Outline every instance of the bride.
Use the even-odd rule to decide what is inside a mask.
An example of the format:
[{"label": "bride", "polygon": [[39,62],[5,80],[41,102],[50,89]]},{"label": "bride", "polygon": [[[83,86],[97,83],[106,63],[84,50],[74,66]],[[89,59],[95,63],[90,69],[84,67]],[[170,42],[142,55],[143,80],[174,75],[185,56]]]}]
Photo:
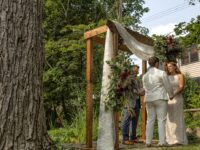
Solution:
[{"label": "bride", "polygon": [[180,145],[178,144],[184,145],[188,144],[188,140],[187,140],[185,124],[184,118],[183,103],[183,99],[182,92],[184,88],[184,77],[177,66],[176,63],[172,62],[168,62],[166,66],[166,71],[168,75],[169,79],[174,91],[174,96],[168,102],[168,109],[166,125],[166,140],[168,144],[173,145]]}]

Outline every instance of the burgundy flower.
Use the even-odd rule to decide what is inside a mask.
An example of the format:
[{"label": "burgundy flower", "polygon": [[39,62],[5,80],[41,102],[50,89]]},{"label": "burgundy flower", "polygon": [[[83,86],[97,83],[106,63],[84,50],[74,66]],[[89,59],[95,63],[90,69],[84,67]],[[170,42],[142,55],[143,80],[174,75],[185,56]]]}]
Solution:
[{"label": "burgundy flower", "polygon": [[167,37],[166,41],[167,45],[169,45],[173,43],[173,39],[172,36],[168,36],[170,37]]},{"label": "burgundy flower", "polygon": [[118,97],[122,96],[122,94],[124,90],[121,84],[118,84],[118,86],[115,92]]},{"label": "burgundy flower", "polygon": [[123,80],[127,78],[129,74],[128,70],[124,70],[120,75],[120,79]]}]

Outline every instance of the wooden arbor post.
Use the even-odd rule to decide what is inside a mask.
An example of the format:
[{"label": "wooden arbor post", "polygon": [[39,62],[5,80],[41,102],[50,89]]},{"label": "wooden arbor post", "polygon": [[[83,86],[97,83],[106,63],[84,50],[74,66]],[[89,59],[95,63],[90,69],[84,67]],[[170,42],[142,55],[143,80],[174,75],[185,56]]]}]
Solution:
[{"label": "wooden arbor post", "polygon": [[[142,133],[142,140],[145,141],[146,137],[146,107],[144,101],[144,96],[141,97],[142,105],[142,131],[141,129]],[[147,65],[146,61],[142,60],[142,76],[146,73],[147,69]]]},{"label": "wooden arbor post", "polygon": [[86,101],[86,148],[92,148],[92,137],[93,121],[93,117],[92,100],[92,89],[93,73],[93,52],[92,39],[88,38],[86,43],[87,49],[86,67],[87,70],[86,71],[87,84]]},{"label": "wooden arbor post", "polygon": [[86,32],[84,35],[84,36],[86,40],[87,55],[86,60],[86,78],[87,82],[86,93],[86,146],[85,150],[93,150],[93,139],[92,141],[93,135],[92,136],[93,127],[93,109],[92,104],[93,106],[92,98],[93,90],[92,92],[93,80],[93,59],[94,55],[93,46],[93,41],[95,40],[92,38],[98,34],[100,34],[106,32],[107,28],[107,26],[104,26],[100,27],[91,31]]},{"label": "wooden arbor post", "polygon": [[[123,51],[130,52],[126,45],[120,44],[119,44],[118,40],[119,36],[114,24],[112,21],[107,21],[106,25],[97,28],[86,32],[84,33],[84,37],[86,40],[87,51],[86,66],[86,78],[87,82],[86,93],[86,147],[85,149],[89,150],[93,150],[92,140],[93,134],[92,136],[93,122],[93,115],[92,100],[93,70],[93,54],[94,56],[93,47],[93,43],[102,44],[100,45],[105,45],[105,39],[97,36],[99,35],[106,32],[109,26],[110,29],[113,33],[113,40],[114,54],[116,57],[118,50],[118,49]],[[148,45],[153,45],[153,41],[149,38],[136,32],[129,29],[126,30],[135,38],[139,41]],[[119,119],[119,113],[114,113],[115,126],[116,132],[115,150],[119,150],[119,123],[118,125]],[[142,103],[142,131],[142,138],[145,139],[146,123],[146,112],[144,103]],[[146,66],[143,66],[143,71],[144,69],[143,75],[146,71]]]}]

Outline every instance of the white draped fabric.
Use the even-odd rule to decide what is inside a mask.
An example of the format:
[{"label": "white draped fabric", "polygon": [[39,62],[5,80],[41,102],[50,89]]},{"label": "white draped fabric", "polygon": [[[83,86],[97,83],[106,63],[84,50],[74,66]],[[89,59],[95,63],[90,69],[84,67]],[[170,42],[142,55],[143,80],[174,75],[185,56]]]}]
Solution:
[{"label": "white draped fabric", "polygon": [[154,54],[154,50],[153,46],[150,46],[145,44],[138,41],[130,34],[128,32],[122,25],[117,22],[114,21],[114,23],[120,35],[124,41],[125,45],[129,48],[130,51],[138,57],[143,60],[148,60],[148,58],[152,57]]},{"label": "white draped fabric", "polygon": [[[111,110],[105,111],[105,103],[104,103],[107,93],[108,95],[108,90],[110,81],[108,77],[110,75],[111,71],[110,66],[105,62],[112,59],[114,55],[113,48],[113,40],[112,33],[109,28],[107,31],[106,38],[104,56],[103,72],[102,85],[101,96],[100,107],[99,124],[98,131],[97,150],[114,150],[115,140],[115,132],[114,126],[113,113]],[[128,33],[126,29],[116,22],[114,22],[117,29],[120,35],[123,39],[126,45],[130,50],[132,52],[141,59],[146,60],[150,57],[154,55],[154,52],[153,47],[142,43],[136,40],[133,36]]]},{"label": "white draped fabric", "polygon": [[103,74],[102,83],[101,98],[100,105],[99,124],[98,131],[97,150],[114,150],[115,138],[113,114],[112,110],[105,111],[105,103],[104,103],[107,93],[108,95],[108,90],[110,81],[108,77],[110,75],[111,71],[110,67],[106,62],[106,61],[110,61],[113,57],[114,56],[113,47],[113,43],[112,34],[110,30],[110,29],[107,30],[105,48],[104,55]]}]

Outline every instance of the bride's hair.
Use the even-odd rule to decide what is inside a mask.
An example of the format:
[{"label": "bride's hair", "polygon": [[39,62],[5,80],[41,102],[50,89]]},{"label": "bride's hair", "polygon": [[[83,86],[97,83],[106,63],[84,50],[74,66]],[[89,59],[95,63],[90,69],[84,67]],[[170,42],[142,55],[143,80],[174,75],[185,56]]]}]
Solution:
[{"label": "bride's hair", "polygon": [[170,64],[174,66],[175,68],[175,73],[177,74],[181,74],[181,72],[176,63],[174,62],[166,62],[165,65],[165,70],[168,75],[170,75],[170,72],[168,71],[167,64]]}]

